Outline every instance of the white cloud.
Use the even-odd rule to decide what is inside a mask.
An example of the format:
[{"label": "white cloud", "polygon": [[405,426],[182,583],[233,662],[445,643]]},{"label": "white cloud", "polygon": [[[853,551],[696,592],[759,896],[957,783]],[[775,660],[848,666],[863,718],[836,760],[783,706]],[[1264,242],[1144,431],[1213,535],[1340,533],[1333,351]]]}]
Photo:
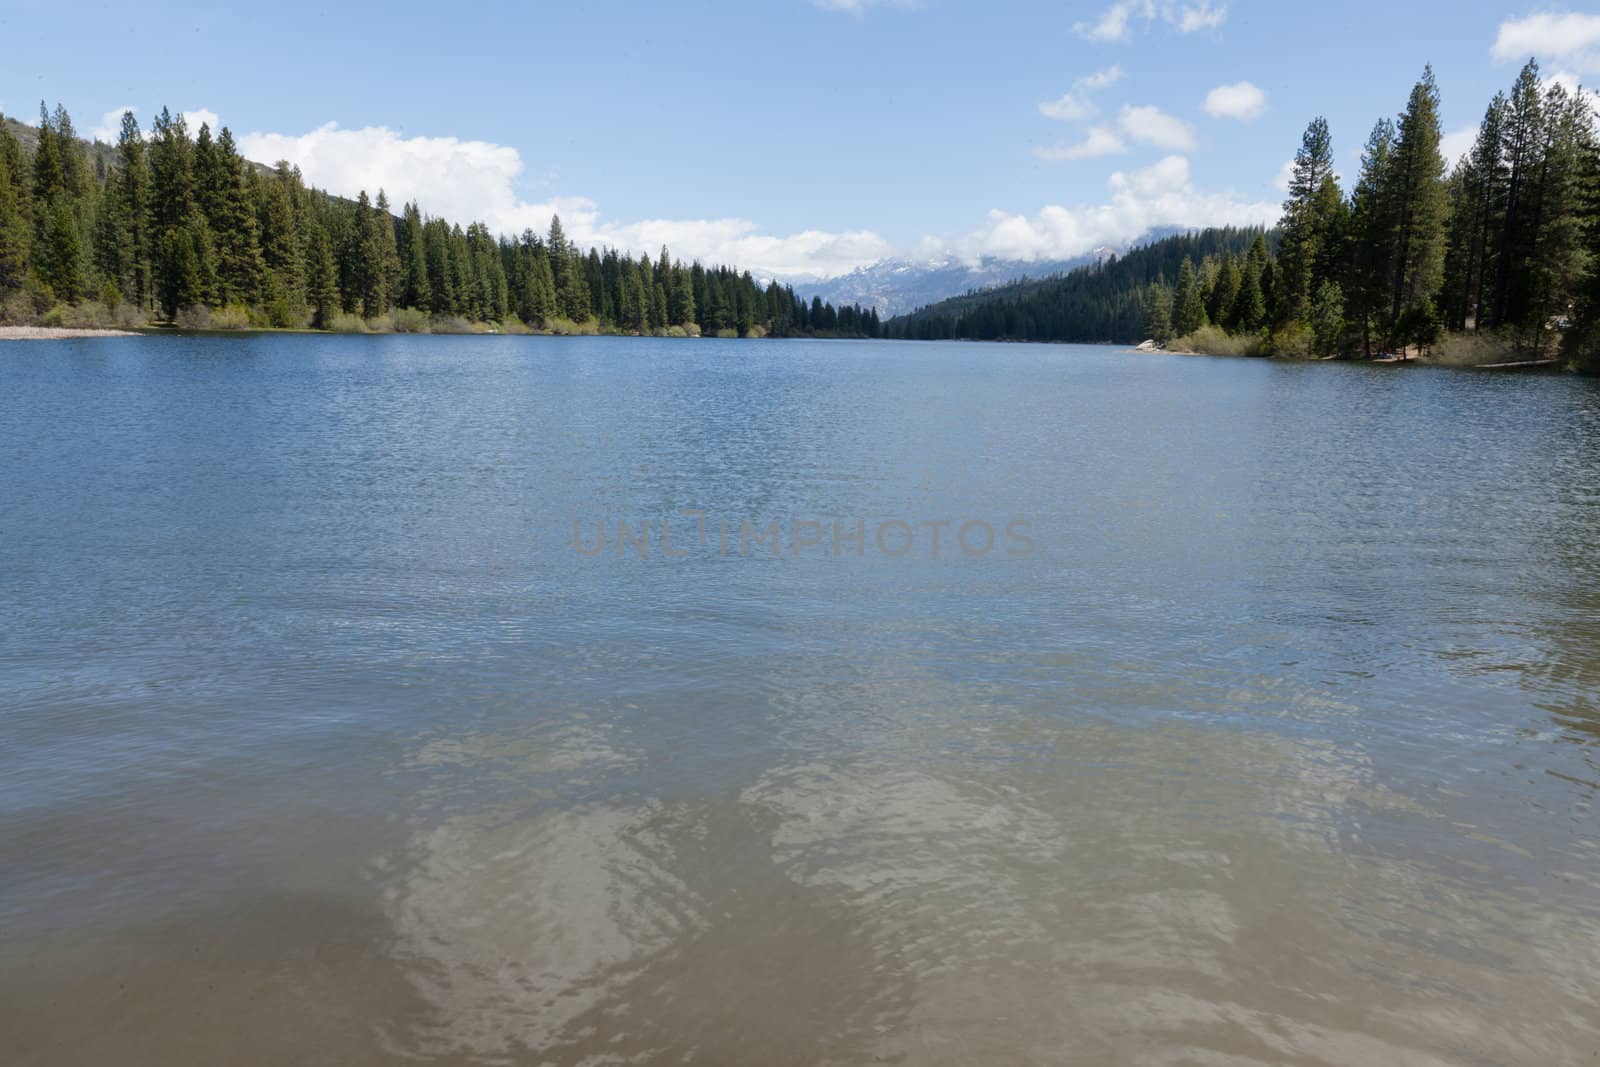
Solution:
[{"label": "white cloud", "polygon": [[[127,111],[132,111],[137,116],[139,109],[133,105],[119,107],[104,113],[96,126],[88,132],[91,137],[108,144],[114,144],[120,136],[122,115]],[[202,124],[208,125],[213,134],[219,133],[221,128],[220,119],[216,112],[203,108],[179,112],[192,138],[197,134]]]},{"label": "white cloud", "polygon": [[1104,89],[1119,81],[1122,73],[1118,66],[1112,66],[1095,73],[1076,79],[1071,90],[1057,100],[1038,103],[1038,109],[1045,117],[1065,121],[1084,119],[1096,114],[1097,109],[1089,97],[1090,93]]},{"label": "white cloud", "polygon": [[373,197],[383,188],[394,206],[415,200],[426,213],[462,223],[482,219],[494,232],[512,234],[529,228],[542,233],[557,212],[569,236],[583,245],[607,245],[632,252],[653,254],[665,243],[677,257],[739,266],[764,275],[829,277],[868,265],[893,253],[894,249],[875,233],[865,230],[836,233],[809,230],[781,237],[761,233],[753,221],[742,219],[654,219],[627,223],[605,220],[594,200],[580,197],[553,198],[535,203],[522,199],[515,186],[525,167],[516,148],[480,141],[465,141],[450,137],[406,137],[384,126],[345,130],[332,122],[301,136],[253,132],[239,139],[244,156],[268,164],[285,158],[299,167],[309,183],[352,198],[364,189]]},{"label": "white cloud", "polygon": [[1182,7],[1179,13],[1177,27],[1182,34],[1189,34],[1204,29],[1219,28],[1226,19],[1227,9],[1225,5],[1213,6],[1209,3],[1203,2],[1196,5]]},{"label": "white cloud", "polygon": [[1587,101],[1590,110],[1596,118],[1600,120],[1600,92],[1580,85],[1580,79],[1575,75],[1566,71],[1560,71],[1547,77],[1546,84],[1560,84],[1568,93],[1579,96]]},{"label": "white cloud", "polygon": [[1184,34],[1190,34],[1200,30],[1219,27],[1227,17],[1226,5],[1214,5],[1208,0],[1191,3],[1175,3],[1170,0],[1117,0],[1094,21],[1076,23],[1074,29],[1081,37],[1101,41],[1130,41],[1134,20],[1139,20],[1147,25],[1160,21]]},{"label": "white cloud", "polygon": [[1600,14],[1547,12],[1502,22],[1491,50],[1492,58],[1501,62],[1524,60],[1532,56],[1555,61],[1582,74],[1600,71]]},{"label": "white cloud", "polygon": [[1447,168],[1453,168],[1458,161],[1470,153],[1477,138],[1478,126],[1469,125],[1445,134],[1441,137],[1439,148]]},{"label": "white cloud", "polygon": [[1174,154],[1143,170],[1114,173],[1108,181],[1109,203],[1073,208],[1050,204],[1031,216],[992,211],[982,227],[949,243],[925,239],[918,252],[943,251],[971,262],[988,256],[1029,261],[1063,259],[1081,255],[1101,246],[1123,244],[1163,227],[1195,228],[1228,225],[1270,225],[1278,219],[1281,210],[1277,203],[1249,202],[1229,194],[1204,193],[1193,187],[1186,158]]},{"label": "white cloud", "polygon": [[91,138],[109,144],[115,143],[120,135],[123,112],[133,111],[137,116],[137,108],[130,105],[123,107],[119,107],[104,113],[99,122],[90,132]]},{"label": "white cloud", "polygon": [[[346,130],[331,123],[300,136],[256,132],[239,139],[246,157],[268,163],[285,158],[298,165],[310,183],[350,196],[384,188],[395,206],[414,200],[428,213],[463,223],[480,219],[498,233],[542,232],[557,211],[570,237],[584,245],[606,245],[636,253],[655,253],[665,243],[677,257],[737,266],[763,276],[814,279],[836,276],[902,252],[874,231],[765,233],[751,220],[738,218],[613,220],[604,217],[595,201],[577,196],[525,201],[516,190],[525,166],[516,148],[448,137],[407,137],[383,126]],[[974,261],[987,255],[1033,261],[1071,258],[1103,245],[1127,243],[1157,228],[1271,224],[1278,217],[1278,204],[1254,203],[1233,194],[1200,192],[1192,185],[1187,159],[1174,154],[1145,169],[1111,175],[1107,202],[1071,208],[1050,204],[1032,216],[994,211],[977,229],[953,238],[925,236],[916,249]],[[1088,136],[1121,140],[1115,130],[1096,128]]]},{"label": "white cloud", "polygon": [[1229,118],[1247,121],[1258,118],[1264,113],[1266,106],[1266,94],[1249,81],[1241,81],[1233,84],[1219,86],[1208,92],[1202,107],[1212,117]]},{"label": "white cloud", "polygon": [[1195,137],[1187,124],[1153,106],[1124,106],[1119,113],[1118,122],[1123,133],[1133,140],[1171,150],[1184,151],[1192,150],[1196,145]]},{"label": "white cloud", "polygon": [[183,110],[182,116],[191,135],[197,135],[201,125],[207,125],[214,136],[222,129],[219,116],[213,111],[207,109]]},{"label": "white cloud", "polygon": [[1051,161],[1068,161],[1102,157],[1127,152],[1127,145],[1117,133],[1108,127],[1100,126],[1091,128],[1083,141],[1076,144],[1041,148],[1035,149],[1035,155],[1041,159]]},{"label": "white cloud", "polygon": [[1114,65],[1078,80],[1081,86],[1088,89],[1098,91],[1109,87],[1119,81],[1122,76],[1122,72],[1119,66]]},{"label": "white cloud", "polygon": [[1062,121],[1072,121],[1088,118],[1096,114],[1098,110],[1083,92],[1070,91],[1054,101],[1043,101],[1038,104],[1038,111],[1046,117]]},{"label": "white cloud", "polygon": [[1283,164],[1273,181],[1274,187],[1284,194],[1288,194],[1295,169],[1295,161],[1291,158]]},{"label": "white cloud", "polygon": [[910,10],[921,6],[920,0],[812,0],[813,5],[824,10],[844,12],[858,16],[863,16],[867,8],[877,6],[886,6]]}]

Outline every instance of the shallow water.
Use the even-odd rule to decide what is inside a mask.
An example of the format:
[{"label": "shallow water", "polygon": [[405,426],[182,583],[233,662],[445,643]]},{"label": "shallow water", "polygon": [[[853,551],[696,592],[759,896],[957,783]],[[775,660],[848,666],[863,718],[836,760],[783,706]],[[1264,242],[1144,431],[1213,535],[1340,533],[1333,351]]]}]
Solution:
[{"label": "shallow water", "polygon": [[[14,1064],[617,1063],[1548,1064],[1591,1060],[1600,1035],[1600,386],[1571,378],[1143,356],[1087,347],[515,338],[261,336],[91,340],[0,350],[0,1030]],[[988,523],[996,541],[980,555],[952,540],[965,522]],[[750,539],[778,522],[778,552]]]}]

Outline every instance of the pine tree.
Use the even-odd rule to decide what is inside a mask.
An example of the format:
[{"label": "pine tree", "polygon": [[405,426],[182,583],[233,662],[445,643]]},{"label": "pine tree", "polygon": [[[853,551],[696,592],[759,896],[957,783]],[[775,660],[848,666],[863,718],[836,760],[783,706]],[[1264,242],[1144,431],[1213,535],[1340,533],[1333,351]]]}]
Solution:
[{"label": "pine tree", "polygon": [[1343,290],[1335,281],[1322,281],[1313,295],[1308,307],[1308,320],[1313,336],[1313,355],[1334,355],[1338,353],[1345,326]]},{"label": "pine tree", "polygon": [[170,227],[162,233],[158,247],[156,271],[158,294],[162,309],[168,321],[175,321],[178,311],[199,302],[203,293],[198,260],[192,235],[188,229],[180,227]]},{"label": "pine tree", "polygon": [[263,296],[269,320],[276,326],[304,325],[306,312],[304,246],[295,204],[299,190],[299,176],[285,163],[280,162],[270,177],[260,182],[256,189],[257,213],[263,269]]},{"label": "pine tree", "polygon": [[1547,89],[1543,107],[1544,123],[1531,226],[1534,236],[1529,269],[1529,305],[1521,344],[1535,359],[1549,356],[1548,345],[1555,340],[1552,327],[1571,315],[1588,261],[1581,216],[1585,199],[1581,184],[1589,176],[1595,133],[1591,109],[1583,100],[1557,83]]},{"label": "pine tree", "polygon": [[[1300,318],[1304,314],[1316,280],[1316,269],[1325,241],[1329,237],[1330,220],[1322,216],[1331,209],[1325,189],[1333,179],[1333,152],[1331,135],[1326,120],[1319,115],[1307,128],[1296,156],[1280,226],[1283,232],[1279,261],[1281,269],[1279,275],[1283,301],[1280,317],[1284,319]],[[1334,199],[1339,199],[1335,182],[1332,187]]]},{"label": "pine tree", "polygon": [[389,201],[384,190],[380,188],[374,208],[372,223],[377,251],[377,266],[382,278],[386,306],[403,304],[406,273],[399,255],[395,221]]},{"label": "pine tree", "polygon": [[72,211],[70,198],[59,189],[50,201],[45,214],[45,224],[37,255],[36,271],[42,282],[50,288],[56,298],[65,303],[75,303],[83,293],[85,288],[81,245],[77,221]]},{"label": "pine tree", "polygon": [[1213,283],[1207,306],[1208,315],[1211,322],[1222,325],[1229,321],[1241,281],[1239,267],[1234,257],[1230,254],[1223,257],[1217,271],[1216,279]]},{"label": "pine tree", "polygon": [[1530,294],[1529,265],[1536,238],[1530,222],[1529,187],[1537,168],[1544,121],[1538,62],[1530,60],[1518,75],[1505,111],[1502,140],[1502,160],[1506,171],[1505,202],[1495,272],[1490,323],[1493,327],[1526,322]]},{"label": "pine tree", "polygon": [[1239,288],[1229,318],[1229,327],[1240,332],[1251,333],[1258,331],[1267,323],[1269,306],[1268,299],[1268,290],[1264,284],[1264,273],[1268,266],[1268,252],[1264,238],[1258,235],[1246,255],[1241,273]]},{"label": "pine tree", "polygon": [[307,302],[312,314],[312,325],[318,329],[329,329],[340,307],[336,268],[330,237],[323,226],[314,222],[308,227],[306,246],[306,276]]},{"label": "pine tree", "polygon": [[167,320],[172,320],[179,308],[197,302],[202,296],[201,270],[191,232],[198,215],[194,185],[193,142],[189,139],[184,119],[163,109],[154,122],[149,145],[151,220],[151,240],[155,255],[152,281]]},{"label": "pine tree", "polygon": [[1173,339],[1172,300],[1172,292],[1165,284],[1157,283],[1148,287],[1144,300],[1144,332],[1148,338],[1162,345]]},{"label": "pine tree", "polygon": [[1389,296],[1388,266],[1392,262],[1394,241],[1393,208],[1387,197],[1392,185],[1389,178],[1395,134],[1394,123],[1382,118],[1373,128],[1363,152],[1361,170],[1352,198],[1352,234],[1353,256],[1349,283],[1345,287],[1348,312],[1353,314],[1361,332],[1363,355],[1372,357],[1374,335],[1381,336],[1386,328],[1384,316]]},{"label": "pine tree", "polygon": [[402,238],[398,252],[402,263],[401,302],[404,306],[419,309],[428,307],[431,302],[422,219],[419,207],[414,201],[405,205]]},{"label": "pine tree", "polygon": [[[42,205],[49,205],[55,197],[66,190],[65,177],[63,171],[63,149],[45,104],[40,102],[40,120],[33,158],[33,200]],[[45,216],[38,220],[41,233],[45,224]]]},{"label": "pine tree", "polygon": [[1486,319],[1485,296],[1504,210],[1508,172],[1502,154],[1507,98],[1498,92],[1486,111],[1472,149],[1459,166],[1459,173],[1453,180],[1452,234],[1446,267],[1444,311],[1448,326],[1464,330],[1470,317],[1475,331],[1483,328]]},{"label": "pine tree", "polygon": [[678,264],[669,271],[671,280],[668,289],[668,316],[671,324],[686,328],[698,322],[698,310],[694,293],[692,274]]},{"label": "pine tree", "polygon": [[151,277],[152,266],[150,174],[143,135],[132,111],[125,111],[122,117],[117,146],[118,164],[107,201],[114,205],[120,248],[117,257],[118,273],[117,284],[140,310],[148,310],[153,296]]},{"label": "pine tree", "polygon": [[1393,206],[1395,228],[1390,270],[1391,286],[1391,322],[1398,322],[1403,310],[1411,306],[1431,308],[1431,301],[1442,281],[1449,207],[1443,160],[1439,150],[1438,92],[1430,65],[1412,91],[1408,104],[1398,123],[1392,163],[1386,174],[1389,186],[1384,198]]},{"label": "pine tree", "polygon": [[1572,367],[1588,374],[1600,374],[1600,144],[1592,139],[1583,157],[1578,185],[1579,193],[1574,211],[1587,254],[1585,273],[1575,287],[1574,304],[1570,322],[1563,338],[1563,353]]},{"label": "pine tree", "polygon": [[1184,337],[1194,335],[1206,322],[1206,314],[1198,281],[1190,258],[1185,256],[1181,264],[1174,299],[1174,329],[1177,336]]},{"label": "pine tree", "polygon": [[0,290],[22,287],[30,257],[32,225],[30,215],[31,189],[19,143],[6,126],[4,117],[0,114]]}]

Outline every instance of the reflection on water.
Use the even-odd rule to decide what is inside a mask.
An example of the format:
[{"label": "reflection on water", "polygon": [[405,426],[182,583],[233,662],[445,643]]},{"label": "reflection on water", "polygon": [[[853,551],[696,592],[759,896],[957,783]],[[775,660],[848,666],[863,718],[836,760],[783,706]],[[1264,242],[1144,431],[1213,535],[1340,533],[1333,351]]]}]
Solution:
[{"label": "reflection on water", "polygon": [[[1592,832],[1600,750],[1600,399],[1591,382],[1138,357],[1078,348],[501,339],[275,338],[87,343],[33,351],[0,365],[0,444],[18,473],[1,488],[0,723],[0,1028],[19,1063],[1020,1063],[1417,1064],[1582,1062],[1600,1046],[1600,839]],[[571,516],[664,514],[689,505],[728,515],[1028,516],[1040,547],[1028,560],[576,559],[568,546]]]}]

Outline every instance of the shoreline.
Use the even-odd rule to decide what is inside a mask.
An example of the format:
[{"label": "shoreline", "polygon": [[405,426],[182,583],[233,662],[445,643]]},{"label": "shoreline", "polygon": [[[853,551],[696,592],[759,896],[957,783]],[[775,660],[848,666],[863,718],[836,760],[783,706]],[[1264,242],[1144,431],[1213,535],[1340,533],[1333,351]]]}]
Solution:
[{"label": "shoreline", "polygon": [[652,332],[647,334],[599,329],[532,328],[497,328],[486,325],[482,328],[405,330],[379,328],[360,330],[322,330],[306,327],[187,327],[162,324],[151,324],[129,328],[99,327],[50,327],[34,325],[0,325],[0,340],[51,340],[110,337],[196,336],[241,337],[264,334],[290,334],[333,337],[454,336],[501,336],[594,337],[654,338],[673,340],[874,340],[867,335],[829,331],[804,334],[757,334],[730,336],[723,333]]},{"label": "shoreline", "polygon": [[0,341],[11,340],[55,340],[106,337],[133,337],[142,336],[140,332],[110,328],[85,328],[63,327],[25,326],[6,325],[0,327]]},{"label": "shoreline", "polygon": [[1326,356],[1304,357],[1274,353],[1257,354],[1208,352],[1187,348],[1166,348],[1146,347],[1142,345],[1120,346],[1131,355],[1166,355],[1263,360],[1285,363],[1339,363],[1353,365],[1420,367],[1453,370],[1486,370],[1512,372],[1575,374],[1580,372],[1571,369],[1560,359],[1498,361],[1490,363],[1471,363],[1442,361],[1432,356],[1416,355],[1402,356],[1392,354],[1367,358],[1352,356]]}]

